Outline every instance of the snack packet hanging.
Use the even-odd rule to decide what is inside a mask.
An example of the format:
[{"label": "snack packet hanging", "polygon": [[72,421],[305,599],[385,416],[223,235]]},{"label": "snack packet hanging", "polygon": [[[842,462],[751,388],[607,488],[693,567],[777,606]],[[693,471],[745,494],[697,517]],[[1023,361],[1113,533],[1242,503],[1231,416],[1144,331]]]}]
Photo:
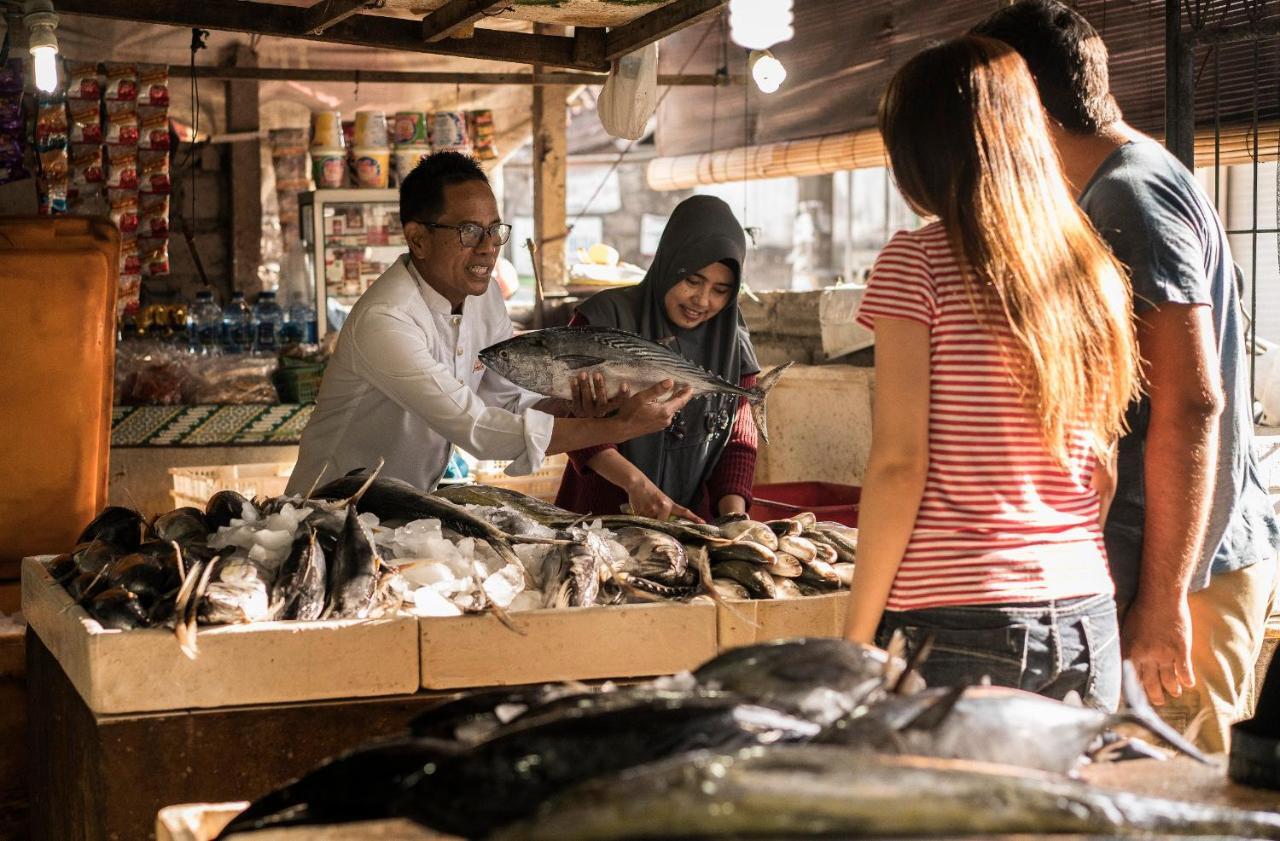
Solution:
[{"label": "snack packet hanging", "polygon": [[70,178],[72,186],[82,186],[92,184],[102,184],[105,179],[103,147],[97,144],[89,144],[73,143],[70,147],[69,162]]},{"label": "snack packet hanging", "polygon": [[168,152],[161,150],[143,150],[138,152],[138,165],[137,174],[139,190],[144,193],[151,193],[168,194],[171,190]]},{"label": "snack packet hanging", "polygon": [[113,145],[108,147],[107,168],[107,187],[114,189],[138,190],[138,153],[135,146]]},{"label": "snack packet hanging", "polygon": [[110,101],[136,101],[138,97],[137,66],[131,63],[106,63],[105,85],[103,89],[103,99]]},{"label": "snack packet hanging", "polygon": [[139,197],[137,192],[132,190],[119,190],[113,189],[108,191],[108,201],[110,218],[122,235],[136,234],[139,226]]},{"label": "snack packet hanging", "polygon": [[140,208],[139,231],[140,236],[149,237],[167,237],[169,233],[169,218],[170,196],[162,194],[153,193],[149,194],[140,194],[139,199]]},{"label": "snack packet hanging", "polygon": [[102,85],[98,72],[97,62],[83,62],[67,61],[64,66],[67,77],[67,85],[66,94],[68,98],[98,101],[102,94]]},{"label": "snack packet hanging", "polygon": [[167,111],[166,107],[138,106],[138,122],[139,126],[138,143],[140,149],[161,150],[169,150],[169,127]]},{"label": "snack packet hanging", "polygon": [[148,238],[139,240],[139,247],[144,275],[152,277],[167,275],[170,271],[168,244],[168,238]]},{"label": "snack packet hanging", "polygon": [[139,135],[137,105],[135,101],[106,101],[106,121],[104,134],[105,143],[112,144],[137,146]]},{"label": "snack packet hanging", "polygon": [[69,119],[69,135],[71,143],[103,143],[102,120],[99,101],[95,99],[68,99],[67,104]]},{"label": "snack packet hanging", "polygon": [[149,64],[138,64],[137,69],[138,79],[137,100],[140,105],[167,107],[169,103],[169,73],[167,65]]}]

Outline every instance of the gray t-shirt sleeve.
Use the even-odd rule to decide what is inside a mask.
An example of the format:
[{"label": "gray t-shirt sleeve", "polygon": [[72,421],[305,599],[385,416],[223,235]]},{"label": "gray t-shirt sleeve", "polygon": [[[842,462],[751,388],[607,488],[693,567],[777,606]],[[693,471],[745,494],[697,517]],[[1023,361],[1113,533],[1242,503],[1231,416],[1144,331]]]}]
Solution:
[{"label": "gray t-shirt sleeve", "polygon": [[1135,310],[1142,312],[1167,304],[1212,305],[1211,282],[1206,269],[1205,238],[1195,211],[1158,177],[1132,178],[1117,173],[1090,186],[1081,204],[1097,230],[1126,268],[1131,278]]}]

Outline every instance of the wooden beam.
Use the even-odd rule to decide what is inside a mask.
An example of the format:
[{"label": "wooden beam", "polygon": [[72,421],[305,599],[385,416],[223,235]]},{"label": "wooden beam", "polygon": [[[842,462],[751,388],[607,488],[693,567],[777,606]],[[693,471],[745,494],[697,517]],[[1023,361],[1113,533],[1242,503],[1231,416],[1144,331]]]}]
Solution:
[{"label": "wooden beam", "polygon": [[688,26],[709,15],[716,13],[726,4],[728,0],[676,0],[629,23],[608,31],[604,59],[611,61],[661,39]]},{"label": "wooden beam", "polygon": [[302,32],[308,34],[320,34],[330,27],[367,8],[382,6],[386,0],[317,0],[305,13]]},{"label": "wooden beam", "polygon": [[570,37],[479,29],[468,39],[449,38],[430,44],[423,41],[420,22],[379,15],[355,14],[318,34],[304,32],[305,18],[310,9],[242,0],[58,0],[59,13],[119,19],[184,27],[195,27],[406,51],[527,64],[542,64],[584,71],[608,71],[608,62],[583,62],[574,58],[574,40]]},{"label": "wooden beam", "polygon": [[602,28],[580,27],[575,27],[573,38],[574,46],[573,55],[576,60],[586,63],[606,62],[605,55],[607,40],[606,30]]},{"label": "wooden beam", "polygon": [[[390,71],[326,68],[276,68],[197,65],[193,70],[189,65],[178,64],[169,66],[171,78],[189,78],[231,80],[329,82],[351,82],[485,86],[601,85],[608,79],[606,74],[572,72],[546,73],[512,72],[504,73],[467,73],[412,71]],[[716,87],[740,86],[745,84],[746,76],[726,76],[718,74],[660,74],[657,81],[660,86],[693,86]]]},{"label": "wooden beam", "polygon": [[424,41],[435,42],[449,36],[457,30],[469,27],[491,10],[502,5],[491,0],[448,0],[446,3],[425,17],[422,22],[422,37]]},{"label": "wooden beam", "polygon": [[[533,152],[532,159],[534,236],[537,247],[533,257],[538,266],[537,275],[541,282],[542,290],[551,294],[562,294],[567,286],[566,246],[568,237],[566,205],[567,157],[567,99],[570,88],[558,86],[534,87],[532,102],[533,128]],[[553,25],[537,24],[534,32],[554,32]]]}]

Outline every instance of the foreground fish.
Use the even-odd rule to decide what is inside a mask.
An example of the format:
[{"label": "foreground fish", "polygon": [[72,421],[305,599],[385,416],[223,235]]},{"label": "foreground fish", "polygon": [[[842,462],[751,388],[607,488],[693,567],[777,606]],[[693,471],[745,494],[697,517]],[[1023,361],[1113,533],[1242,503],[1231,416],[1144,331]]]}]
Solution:
[{"label": "foreground fish", "polygon": [[586,783],[547,803],[534,819],[502,829],[492,837],[506,841],[602,841],[631,838],[860,837],[918,836],[987,837],[1008,834],[1071,834],[1104,837],[1198,836],[1280,839],[1280,814],[1174,801],[1097,788],[1062,777],[974,762],[871,755],[833,746],[778,746],[747,749],[733,756],[704,753],[682,756]]},{"label": "foreground fish", "polygon": [[[881,649],[836,638],[813,637],[771,641],[732,649],[704,663],[692,674],[700,686],[732,693],[746,699],[797,714],[823,725],[829,725],[871,703],[882,700],[897,681],[907,664]],[[909,688],[920,689],[923,685],[917,678]]]},{"label": "foreground fish", "polygon": [[552,705],[558,708],[522,717],[470,749],[425,768],[415,780],[406,781],[406,794],[396,811],[437,831],[471,838],[482,837],[509,822],[531,814],[543,801],[577,783],[703,747],[730,752],[749,745],[806,740],[815,734],[816,724],[771,709],[742,703],[735,699],[677,693],[669,697],[628,698],[609,693],[571,703],[569,698]]},{"label": "foreground fish", "polygon": [[1113,714],[1057,701],[1037,694],[1005,687],[932,688],[916,694],[888,697],[868,709],[855,710],[829,728],[817,741],[869,748],[885,752],[982,761],[1065,774],[1073,770],[1103,733],[1119,724],[1139,725],[1200,762],[1209,762],[1208,758],[1159,718],[1150,705],[1132,664],[1124,663],[1122,685],[1126,710]]},{"label": "foreground fish", "polygon": [[373,536],[368,527],[360,520],[355,507],[348,507],[344,528],[336,550],[326,570],[328,584],[327,601],[320,618],[366,618],[372,602],[380,560],[377,554]]},{"label": "foreground fish", "polygon": [[603,374],[607,393],[614,397],[625,383],[637,392],[667,380],[691,387],[695,396],[706,394],[730,394],[747,399],[762,438],[768,443],[765,404],[766,396],[792,362],[781,365],[761,377],[756,387],[744,389],[691,362],[679,354],[651,340],[611,327],[584,326],[551,328],[529,332],[486,348],[478,356],[486,367],[522,387],[547,396],[571,400],[570,382],[582,373]]}]

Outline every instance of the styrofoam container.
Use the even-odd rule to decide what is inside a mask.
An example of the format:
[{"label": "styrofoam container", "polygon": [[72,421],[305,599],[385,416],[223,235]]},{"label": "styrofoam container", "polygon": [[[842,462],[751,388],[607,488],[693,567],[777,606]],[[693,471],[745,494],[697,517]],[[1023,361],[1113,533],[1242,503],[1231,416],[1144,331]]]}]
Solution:
[{"label": "styrofoam container", "polygon": [[312,115],[312,139],[311,143],[313,147],[325,149],[342,148],[344,143],[340,112],[336,111],[314,111]]},{"label": "styrofoam container", "polygon": [[441,111],[432,114],[432,131],[431,142],[434,150],[457,150],[470,144],[467,128],[466,113],[459,111]]},{"label": "styrofoam container", "polygon": [[388,127],[385,112],[369,110],[357,112],[354,130],[354,143],[356,147],[386,147],[389,143]]},{"label": "styrofoam container", "polygon": [[431,154],[431,147],[424,145],[416,145],[412,146],[399,146],[394,149],[392,156],[395,171],[398,179],[402,181],[418,164],[424,158]]},{"label": "styrofoam container", "polygon": [[347,159],[346,152],[343,148],[314,148],[311,150],[313,178],[318,189],[328,189],[341,188],[346,185]]},{"label": "styrofoam container", "polygon": [[363,188],[373,188],[384,189],[388,187],[391,151],[386,147],[367,147],[357,146],[354,150],[354,173],[357,186]]},{"label": "styrofoam container", "polygon": [[427,125],[427,116],[424,112],[416,111],[407,111],[395,113],[392,135],[394,143],[398,146],[421,146],[429,143],[429,133]]},{"label": "styrofoam container", "polygon": [[420,679],[419,630],[414,616],[397,616],[368,620],[276,621],[199,628],[197,656],[192,660],[182,653],[172,630],[160,627],[122,631],[102,628],[52,577],[47,566],[53,556],[24,558],[22,569],[22,609],[31,629],[54,656],[88,707],[98,715],[409,694],[417,690]]}]

